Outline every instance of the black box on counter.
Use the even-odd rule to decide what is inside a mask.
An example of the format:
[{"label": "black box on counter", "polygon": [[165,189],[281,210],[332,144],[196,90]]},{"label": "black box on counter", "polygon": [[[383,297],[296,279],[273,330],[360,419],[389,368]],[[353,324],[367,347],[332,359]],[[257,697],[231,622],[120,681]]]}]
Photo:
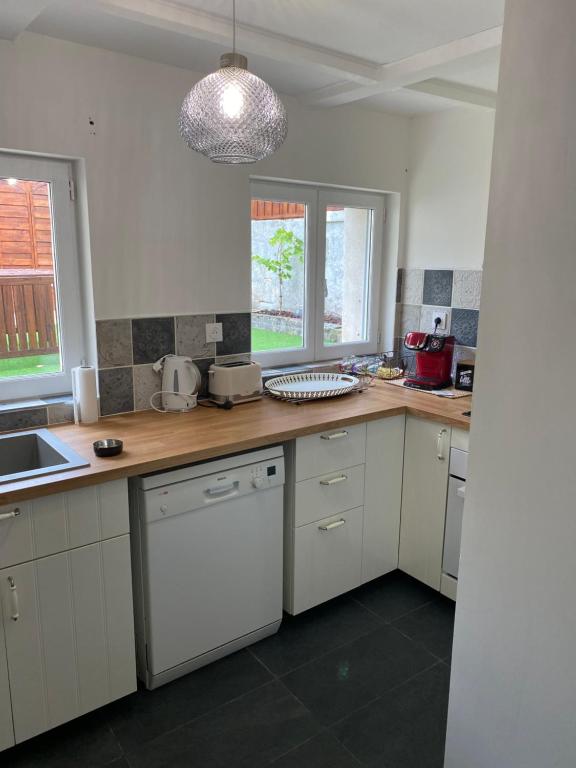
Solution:
[{"label": "black box on counter", "polygon": [[454,387],[459,390],[472,391],[473,389],[475,363],[473,360],[462,360],[457,363],[455,381]]}]

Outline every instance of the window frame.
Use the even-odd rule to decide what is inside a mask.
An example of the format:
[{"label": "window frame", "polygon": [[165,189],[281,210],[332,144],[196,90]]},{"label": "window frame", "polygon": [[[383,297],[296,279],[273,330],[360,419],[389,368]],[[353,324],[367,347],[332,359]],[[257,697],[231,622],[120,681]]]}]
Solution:
[{"label": "window frame", "polygon": [[[354,354],[372,354],[378,351],[380,334],[381,280],[383,257],[385,214],[385,195],[374,192],[357,191],[340,187],[332,187],[317,185],[305,185],[288,182],[274,182],[252,179],[250,183],[251,199],[306,203],[307,209],[306,232],[306,275],[304,293],[304,344],[302,348],[252,352],[252,358],[267,367],[285,364],[296,364],[334,359]],[[324,345],[324,278],[326,259],[326,207],[331,204],[342,204],[348,207],[369,208],[373,210],[368,288],[368,336],[367,341],[329,345]]]},{"label": "window frame", "polygon": [[50,186],[54,275],[59,326],[59,343],[62,365],[61,372],[0,379],[0,400],[36,398],[69,392],[71,388],[71,368],[80,364],[84,356],[85,342],[84,316],[82,309],[81,275],[75,205],[70,193],[73,177],[73,167],[71,161],[37,156],[0,153],[0,175],[4,178],[17,178],[23,180],[48,182]]}]

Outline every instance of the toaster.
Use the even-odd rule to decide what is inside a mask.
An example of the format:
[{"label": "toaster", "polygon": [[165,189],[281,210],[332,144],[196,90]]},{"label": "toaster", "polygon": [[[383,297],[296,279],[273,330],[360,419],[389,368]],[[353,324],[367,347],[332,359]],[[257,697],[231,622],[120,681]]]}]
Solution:
[{"label": "toaster", "polygon": [[260,399],[262,395],[262,369],[259,363],[250,361],[211,364],[208,373],[209,380],[208,384],[210,400],[220,404],[228,402],[239,403]]}]

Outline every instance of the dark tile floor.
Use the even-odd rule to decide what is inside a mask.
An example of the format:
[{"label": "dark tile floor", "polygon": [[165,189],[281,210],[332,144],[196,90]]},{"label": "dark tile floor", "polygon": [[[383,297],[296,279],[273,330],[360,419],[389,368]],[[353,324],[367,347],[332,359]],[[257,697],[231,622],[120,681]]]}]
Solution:
[{"label": "dark tile floor", "polygon": [[1,754],[1,768],[253,768],[264,766],[290,768],[441,768],[443,762],[454,604],[404,574],[397,571],[296,618],[286,617],[278,634],[150,693],[144,690]]}]

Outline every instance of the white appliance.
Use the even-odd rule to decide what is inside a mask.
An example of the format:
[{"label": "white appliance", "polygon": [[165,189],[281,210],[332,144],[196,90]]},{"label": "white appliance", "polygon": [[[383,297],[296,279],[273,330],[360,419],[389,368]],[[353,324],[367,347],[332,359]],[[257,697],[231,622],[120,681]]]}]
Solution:
[{"label": "white appliance", "polygon": [[454,579],[458,579],[463,512],[467,475],[468,452],[457,448],[451,448],[450,458],[449,479],[447,502],[442,570],[444,574]]},{"label": "white appliance", "polygon": [[236,362],[211,365],[209,371],[209,382],[208,386],[211,400],[220,404],[246,402],[262,398],[262,372],[261,365],[253,360]]},{"label": "white appliance", "polygon": [[131,524],[133,548],[135,608],[138,674],[149,689],[154,688],[276,632],[282,620],[283,523],[284,460],[282,447],[275,447],[134,479],[131,483]]},{"label": "white appliance", "polygon": [[[157,410],[182,412],[190,410],[197,405],[197,393],[201,385],[201,373],[190,357],[171,355],[162,356],[153,366],[153,371],[158,372],[162,371],[162,380],[161,391],[154,393],[150,399],[151,407]],[[162,409],[158,408],[155,403],[157,395],[162,395]]]}]

